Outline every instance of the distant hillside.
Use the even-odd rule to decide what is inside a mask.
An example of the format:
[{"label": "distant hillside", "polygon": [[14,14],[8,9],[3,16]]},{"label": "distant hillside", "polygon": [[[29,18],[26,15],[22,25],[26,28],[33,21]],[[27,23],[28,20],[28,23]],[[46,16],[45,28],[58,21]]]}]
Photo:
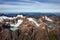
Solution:
[{"label": "distant hillside", "polygon": [[39,17],[42,15],[45,16],[43,15],[50,16],[57,16],[55,14],[51,13],[36,13],[30,12],[32,13],[21,13],[25,16],[36,17],[34,18]]},{"label": "distant hillside", "polygon": [[60,16],[60,13],[55,13],[55,15]]},{"label": "distant hillside", "polygon": [[10,17],[11,16],[15,16],[19,14],[22,15],[31,17],[35,17],[36,18],[42,16],[40,15],[52,16],[57,16],[59,14],[54,13],[56,14],[52,13],[45,13],[33,12],[23,12],[21,13],[1,13],[4,15]]}]

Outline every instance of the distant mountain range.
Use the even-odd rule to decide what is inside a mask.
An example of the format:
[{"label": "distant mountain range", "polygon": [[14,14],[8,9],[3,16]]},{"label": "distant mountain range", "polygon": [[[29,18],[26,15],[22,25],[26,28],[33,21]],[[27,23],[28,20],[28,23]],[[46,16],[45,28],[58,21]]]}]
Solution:
[{"label": "distant mountain range", "polygon": [[2,15],[10,17],[11,16],[15,16],[19,14],[24,16],[35,17],[36,18],[42,16],[40,15],[52,16],[60,16],[60,13],[45,13],[33,12],[22,12],[20,13],[0,13],[0,16],[2,16]]}]

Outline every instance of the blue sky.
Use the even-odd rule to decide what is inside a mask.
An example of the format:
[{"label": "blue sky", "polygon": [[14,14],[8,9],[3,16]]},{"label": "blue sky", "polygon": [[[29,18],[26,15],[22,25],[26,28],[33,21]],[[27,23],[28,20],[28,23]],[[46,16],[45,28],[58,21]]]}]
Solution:
[{"label": "blue sky", "polygon": [[11,13],[10,12],[14,13],[19,12],[60,12],[60,0],[0,0],[0,13],[9,13],[7,12]]}]

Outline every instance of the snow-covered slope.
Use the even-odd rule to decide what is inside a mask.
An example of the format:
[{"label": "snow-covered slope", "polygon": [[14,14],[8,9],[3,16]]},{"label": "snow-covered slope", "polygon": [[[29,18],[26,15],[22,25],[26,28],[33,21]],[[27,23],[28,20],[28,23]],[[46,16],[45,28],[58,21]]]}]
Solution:
[{"label": "snow-covered slope", "polygon": [[33,22],[37,25],[35,26],[39,26],[39,24],[32,18],[27,18],[28,20]]},{"label": "snow-covered slope", "polygon": [[45,20],[52,22],[53,22],[53,20],[49,18],[46,16],[45,15]]},{"label": "snow-covered slope", "polygon": [[20,19],[21,20],[17,20],[19,21],[15,24],[10,24],[10,26],[15,27],[17,27],[24,21]]}]

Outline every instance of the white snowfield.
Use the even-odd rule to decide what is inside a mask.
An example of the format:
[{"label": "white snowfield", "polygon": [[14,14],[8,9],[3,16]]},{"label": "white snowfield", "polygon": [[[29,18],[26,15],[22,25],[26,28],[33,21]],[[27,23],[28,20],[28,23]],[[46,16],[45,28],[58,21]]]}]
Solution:
[{"label": "white snowfield", "polygon": [[0,17],[3,19],[7,19],[9,17],[3,16]]},{"label": "white snowfield", "polygon": [[5,16],[1,16],[0,18],[0,22],[2,22],[6,19],[8,18]]},{"label": "white snowfield", "polygon": [[12,17],[2,16],[1,15],[0,19],[4,20],[8,19],[12,20],[10,19],[14,19]]},{"label": "white snowfield", "polygon": [[32,18],[27,18],[28,20],[33,22],[37,25],[35,26],[39,26],[39,24]]},{"label": "white snowfield", "polygon": [[3,20],[1,16],[0,18],[0,22],[3,22]]},{"label": "white snowfield", "polygon": [[[4,16],[0,16],[0,22],[3,22],[5,20],[13,20],[19,17],[23,18],[23,15],[18,15],[15,17],[10,17]],[[16,24],[14,23],[15,24],[10,24],[10,26],[17,27],[24,21],[20,19],[21,20],[18,20]],[[9,22],[6,22],[7,25]]]},{"label": "white snowfield", "polygon": [[15,19],[19,17],[23,18],[23,15],[18,15],[15,17],[10,17],[4,16],[0,16],[0,20],[4,20],[8,19],[11,20]]},{"label": "white snowfield", "polygon": [[45,15],[45,19],[48,21],[53,22],[53,20],[51,19],[46,16]]},{"label": "white snowfield", "polygon": [[17,15],[17,19],[19,17],[23,18],[23,15]]},{"label": "white snowfield", "polygon": [[19,21],[15,24],[10,24],[10,26],[17,27],[24,21],[20,19],[21,20],[17,20]]}]

